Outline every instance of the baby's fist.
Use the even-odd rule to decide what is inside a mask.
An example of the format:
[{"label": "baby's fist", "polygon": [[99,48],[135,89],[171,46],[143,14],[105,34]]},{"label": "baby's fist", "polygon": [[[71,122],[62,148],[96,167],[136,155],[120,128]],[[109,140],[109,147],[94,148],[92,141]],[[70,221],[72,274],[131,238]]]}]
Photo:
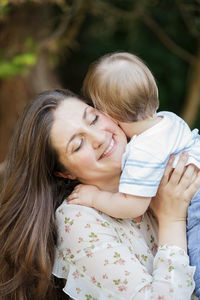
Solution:
[{"label": "baby's fist", "polygon": [[68,198],[68,203],[71,204],[75,204],[82,205],[90,207],[94,207],[94,204],[95,198],[99,190],[98,188],[92,185],[78,184]]}]

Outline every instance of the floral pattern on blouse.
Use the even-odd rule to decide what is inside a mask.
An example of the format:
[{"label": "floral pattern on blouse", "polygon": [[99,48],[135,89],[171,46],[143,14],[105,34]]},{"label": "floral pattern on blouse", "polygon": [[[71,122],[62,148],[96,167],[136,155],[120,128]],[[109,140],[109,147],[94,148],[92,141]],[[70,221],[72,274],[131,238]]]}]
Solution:
[{"label": "floral pattern on blouse", "polygon": [[189,258],[183,249],[176,246],[163,246],[157,247],[157,224],[155,219],[149,212],[144,215],[141,223],[138,223],[133,220],[129,219],[124,220],[112,218],[91,208],[75,205],[69,205],[65,200],[56,211],[56,219],[58,231],[58,242],[53,272],[55,276],[66,279],[66,284],[63,291],[75,300],[108,300],[112,299],[117,300],[142,300],[146,299],[161,300],[190,300],[194,287],[194,267],[189,266]]}]

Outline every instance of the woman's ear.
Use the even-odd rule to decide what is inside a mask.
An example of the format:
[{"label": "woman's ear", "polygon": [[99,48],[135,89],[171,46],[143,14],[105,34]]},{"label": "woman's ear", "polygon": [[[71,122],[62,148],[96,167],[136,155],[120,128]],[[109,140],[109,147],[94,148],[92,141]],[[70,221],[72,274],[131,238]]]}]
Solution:
[{"label": "woman's ear", "polygon": [[62,173],[63,172],[55,172],[55,175],[58,177],[60,177],[68,179],[75,180],[76,178],[74,175]]}]

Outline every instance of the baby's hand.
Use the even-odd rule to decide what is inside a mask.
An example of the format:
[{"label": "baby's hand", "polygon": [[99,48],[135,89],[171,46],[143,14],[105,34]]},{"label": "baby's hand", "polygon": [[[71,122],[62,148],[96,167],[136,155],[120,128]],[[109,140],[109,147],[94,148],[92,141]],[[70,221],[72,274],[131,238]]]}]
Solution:
[{"label": "baby's hand", "polygon": [[77,185],[73,191],[69,196],[67,200],[69,204],[75,204],[82,205],[90,207],[95,207],[95,198],[97,197],[97,193],[101,192],[100,191],[97,187],[90,185],[80,184],[78,185]]}]

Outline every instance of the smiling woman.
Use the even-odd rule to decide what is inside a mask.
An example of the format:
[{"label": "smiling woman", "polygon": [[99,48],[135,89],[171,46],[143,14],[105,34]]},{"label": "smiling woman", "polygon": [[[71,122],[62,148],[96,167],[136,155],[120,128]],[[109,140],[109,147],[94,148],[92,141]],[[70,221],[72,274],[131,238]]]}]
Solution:
[{"label": "smiling woman", "polygon": [[130,219],[121,220],[113,218],[92,208],[68,204],[66,199],[78,182],[92,184],[97,188],[112,192],[117,191],[121,169],[121,159],[126,146],[126,138],[123,132],[113,120],[83,102],[70,91],[56,90],[42,93],[28,106],[18,123],[7,158],[7,164],[3,187],[0,197],[0,271],[0,299],[5,300],[28,300],[61,299],[51,291],[55,287],[52,272],[55,276],[64,280],[64,292],[75,300],[91,299],[106,300],[123,300],[164,299],[169,300],[190,299],[194,288],[193,274],[195,269],[190,266],[188,256],[185,251],[186,243],[186,213],[190,200],[200,185],[200,177],[191,165],[183,172],[187,157],[183,156],[172,174],[172,161],[167,167],[156,198],[152,204],[160,226],[149,210],[138,222]]},{"label": "smiling woman", "polygon": [[125,135],[116,123],[97,110],[76,98],[69,98],[61,103],[56,111],[54,111],[54,122],[51,131],[51,141],[54,148],[58,152],[59,159],[68,172],[58,173],[65,178],[76,179],[83,183],[92,184],[99,186],[113,186],[114,183],[119,181],[119,177],[121,170],[121,161],[127,142]]}]

